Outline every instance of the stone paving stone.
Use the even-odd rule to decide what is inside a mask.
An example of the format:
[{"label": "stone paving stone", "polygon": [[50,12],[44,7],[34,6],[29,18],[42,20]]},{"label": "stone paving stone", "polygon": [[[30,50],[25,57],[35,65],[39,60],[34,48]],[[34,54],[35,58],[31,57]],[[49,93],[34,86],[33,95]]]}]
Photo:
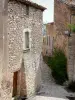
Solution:
[{"label": "stone paving stone", "polygon": [[43,67],[41,69],[41,73],[42,79],[40,91],[36,94],[40,96],[44,96],[53,97],[62,98],[66,99],[66,97],[68,94],[68,93],[64,88],[64,87],[56,84],[51,74],[51,71],[49,67],[44,63],[43,62]]}]

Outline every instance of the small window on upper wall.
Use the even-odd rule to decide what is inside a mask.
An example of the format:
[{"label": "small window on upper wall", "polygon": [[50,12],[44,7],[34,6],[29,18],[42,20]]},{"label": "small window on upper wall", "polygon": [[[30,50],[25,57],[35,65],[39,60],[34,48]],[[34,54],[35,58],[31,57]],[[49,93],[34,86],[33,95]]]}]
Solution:
[{"label": "small window on upper wall", "polygon": [[27,28],[28,29],[24,29],[23,32],[23,50],[26,51],[30,50],[31,48],[31,43],[32,39],[31,38],[31,30]]},{"label": "small window on upper wall", "polygon": [[26,15],[29,15],[29,5],[26,5]]},{"label": "small window on upper wall", "polygon": [[28,49],[29,47],[29,32],[25,32],[25,48]]}]

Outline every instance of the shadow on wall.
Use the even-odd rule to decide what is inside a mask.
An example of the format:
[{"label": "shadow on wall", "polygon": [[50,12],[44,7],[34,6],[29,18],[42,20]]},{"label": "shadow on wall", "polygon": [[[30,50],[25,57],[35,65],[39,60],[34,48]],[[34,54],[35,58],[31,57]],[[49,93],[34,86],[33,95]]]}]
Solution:
[{"label": "shadow on wall", "polygon": [[43,60],[42,58],[42,54],[40,54],[39,58],[37,60],[36,65],[37,63],[36,70],[35,83],[36,95],[40,89],[42,80],[41,71],[42,64]]},{"label": "shadow on wall", "polygon": [[21,83],[20,87],[21,89],[20,94],[21,96],[25,96],[26,98],[27,94],[26,83],[26,78],[24,65],[24,60],[22,60],[22,64],[21,71]]}]

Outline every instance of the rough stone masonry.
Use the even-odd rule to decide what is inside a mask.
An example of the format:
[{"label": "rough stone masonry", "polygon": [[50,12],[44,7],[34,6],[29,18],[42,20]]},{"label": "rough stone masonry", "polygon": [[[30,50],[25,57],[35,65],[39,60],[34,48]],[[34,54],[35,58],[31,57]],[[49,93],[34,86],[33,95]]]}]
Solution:
[{"label": "rough stone masonry", "polygon": [[68,60],[67,63],[67,69],[69,80],[70,81],[75,81],[75,44],[74,37],[75,37],[74,33],[69,31],[69,33],[72,33],[70,37],[64,33],[66,32],[64,31],[68,31],[69,30],[68,25],[69,24],[75,24],[75,0],[55,0],[54,7],[55,8],[54,11],[54,19],[55,25],[54,23],[55,32],[56,36],[54,37],[55,39],[54,46],[62,48],[62,50],[64,50]]},{"label": "rough stone masonry", "polygon": [[[35,3],[31,2],[28,0],[9,0],[7,3],[7,4],[8,5],[4,4],[5,6],[3,7],[7,7],[6,13],[3,13],[6,15],[6,19],[4,25],[6,26],[2,31],[4,30],[5,34],[3,35],[3,39],[1,43],[3,43],[1,48],[0,50],[0,54],[2,54],[2,57],[4,57],[2,60],[7,63],[0,62],[2,63],[2,64],[0,72],[1,77],[0,78],[0,100],[11,100],[12,98],[12,96],[24,96],[29,97],[36,94],[36,91],[39,89],[41,80],[41,75],[40,68],[42,61],[41,52],[42,48],[42,24],[43,12],[45,9],[45,8]],[[26,40],[25,36],[27,36],[28,40]],[[4,52],[5,53],[1,53],[1,50]],[[1,28],[0,30],[1,32]]]}]

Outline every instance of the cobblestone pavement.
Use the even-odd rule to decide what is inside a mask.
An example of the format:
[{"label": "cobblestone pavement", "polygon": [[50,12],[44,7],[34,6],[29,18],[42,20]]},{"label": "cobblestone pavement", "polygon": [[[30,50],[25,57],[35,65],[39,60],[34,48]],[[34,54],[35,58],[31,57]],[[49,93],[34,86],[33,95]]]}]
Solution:
[{"label": "cobblestone pavement", "polygon": [[67,95],[68,97],[68,92],[65,90],[63,86],[58,85],[55,83],[53,78],[52,77],[51,72],[49,67],[48,69],[48,67],[44,62],[43,64],[43,68],[41,68],[42,78],[41,87],[39,93],[38,91],[38,95],[43,96],[55,97],[60,98],[66,98]]},{"label": "cobblestone pavement", "polygon": [[63,86],[57,85],[54,81],[54,80],[51,75],[51,72],[47,65],[44,63],[42,68],[41,66],[42,79],[41,86],[41,87],[39,91],[36,96],[37,97],[34,97],[27,100],[69,100],[65,97],[71,95],[65,90]]}]

